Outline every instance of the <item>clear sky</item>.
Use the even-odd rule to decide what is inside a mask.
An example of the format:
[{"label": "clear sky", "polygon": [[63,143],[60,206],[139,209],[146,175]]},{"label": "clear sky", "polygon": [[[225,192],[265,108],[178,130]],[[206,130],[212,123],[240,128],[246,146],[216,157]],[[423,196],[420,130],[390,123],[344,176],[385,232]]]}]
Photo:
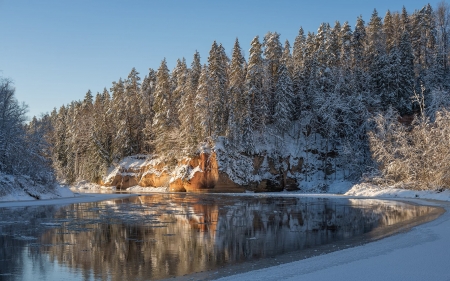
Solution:
[{"label": "clear sky", "polygon": [[[282,44],[287,38],[292,44],[301,25],[307,31],[315,32],[322,22],[329,22],[332,26],[337,19],[342,23],[348,21],[353,29],[357,16],[361,15],[367,23],[375,7],[382,18],[387,10],[400,11],[404,4],[410,14],[429,2],[420,0],[291,0],[227,0],[221,1],[199,0],[42,0],[0,0],[0,76],[14,80],[18,100],[29,105],[29,116],[37,116],[75,100],[82,99],[89,88],[94,94],[112,86],[113,81],[127,77],[132,67],[136,68],[142,78],[147,74],[149,68],[157,69],[162,59],[166,57],[170,70],[175,66],[177,58],[185,57],[189,66],[196,49],[200,52],[202,63],[206,63],[209,50],[214,39],[223,45],[229,56],[237,36],[247,59],[251,40],[258,34],[261,38],[269,31],[275,31],[281,34]],[[431,0],[430,4],[435,8],[440,0]]]}]

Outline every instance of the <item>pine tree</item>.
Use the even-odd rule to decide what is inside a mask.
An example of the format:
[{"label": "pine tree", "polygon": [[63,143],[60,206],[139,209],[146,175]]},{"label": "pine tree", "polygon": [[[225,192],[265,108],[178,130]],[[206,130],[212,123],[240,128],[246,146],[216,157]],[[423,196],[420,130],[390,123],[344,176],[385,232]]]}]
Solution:
[{"label": "pine tree", "polygon": [[326,42],[326,53],[328,54],[327,65],[329,67],[335,69],[339,66],[340,60],[341,55],[340,54],[342,47],[340,37],[341,29],[341,25],[339,21],[335,21],[335,25],[331,30],[329,36],[329,37]]},{"label": "pine tree", "polygon": [[249,97],[252,128],[253,131],[258,131],[262,134],[265,130],[269,115],[267,92],[264,89],[263,81],[264,73],[264,64],[262,56],[262,46],[257,35],[252,41],[249,53],[249,60],[247,68],[247,73],[245,79],[245,89],[246,93],[245,95]]},{"label": "pine tree", "polygon": [[140,113],[140,128],[142,128],[142,133],[143,139],[142,148],[140,153],[150,153],[155,149],[152,145],[153,137],[154,137],[152,128],[154,113],[153,109],[154,97],[156,85],[156,72],[150,68],[149,70],[149,74],[145,77],[141,86],[141,90],[139,103]]},{"label": "pine tree", "polygon": [[404,32],[401,38],[399,46],[399,55],[400,65],[398,66],[399,76],[399,81],[397,99],[397,108],[400,114],[411,114],[411,99],[413,95],[414,89],[414,61],[410,38],[408,32]]},{"label": "pine tree", "polygon": [[155,136],[155,142],[154,140],[155,150],[163,157],[172,157],[173,155],[166,154],[170,152],[174,152],[173,149],[177,140],[173,138],[173,132],[177,125],[175,115],[176,109],[171,106],[173,106],[172,97],[172,89],[170,76],[166,61],[164,58],[157,72],[157,80],[154,99],[153,110],[155,114],[153,120],[152,128]]},{"label": "pine tree", "polygon": [[245,71],[244,66],[245,62],[238,39],[236,39],[233,50],[230,68],[229,92],[228,96],[230,97],[229,102],[232,113],[233,121],[228,123],[227,135],[230,142],[238,147],[241,141],[239,129],[242,125],[245,117],[250,114],[249,102],[248,101],[249,97],[247,96],[248,92],[245,91],[244,85]]},{"label": "pine tree", "polygon": [[182,98],[186,93],[187,84],[188,80],[188,69],[184,58],[181,60],[177,60],[177,64],[175,68],[172,73],[173,89],[171,103],[172,101],[171,108],[175,109],[173,116],[174,120],[173,121],[176,127],[179,127],[179,114],[181,103]]},{"label": "pine tree", "polygon": [[113,125],[115,126],[116,134],[113,140],[113,151],[114,159],[121,159],[126,156],[126,151],[129,146],[126,142],[127,128],[125,120],[126,118],[126,108],[124,107],[125,101],[125,87],[122,79],[120,78],[117,82],[113,82],[113,84],[109,91],[112,93],[112,102],[111,106]]},{"label": "pine tree", "polygon": [[364,23],[362,17],[358,17],[356,25],[354,30],[352,39],[351,43],[352,47],[352,62],[353,68],[358,67],[362,69],[365,67],[365,53],[364,55],[366,36],[366,31]]},{"label": "pine tree", "polygon": [[430,68],[433,62],[436,52],[436,36],[437,32],[436,27],[436,21],[433,9],[429,3],[423,11],[423,22],[422,26],[423,40],[425,41],[424,52],[424,64],[426,69]]},{"label": "pine tree", "polygon": [[305,43],[306,39],[304,33],[303,28],[300,28],[299,33],[296,38],[294,43],[293,50],[293,59],[294,67],[292,79],[293,81],[294,101],[293,99],[294,110],[293,115],[294,120],[297,120],[299,118],[301,110],[301,97],[304,96],[304,90],[306,82],[304,75],[304,59],[305,61],[304,55]]},{"label": "pine tree", "polygon": [[55,116],[53,119],[53,131],[52,142],[53,146],[52,157],[52,161],[56,176],[57,179],[62,180],[65,178],[65,170],[68,164],[67,153],[66,133],[67,129],[67,110],[65,106],[61,106],[58,113],[54,114]]},{"label": "pine tree", "polygon": [[194,122],[199,125],[200,129],[199,137],[200,141],[205,141],[209,138],[213,138],[213,107],[212,100],[214,96],[212,92],[211,80],[209,76],[209,72],[208,68],[205,64],[202,68],[199,79],[197,93],[196,91],[195,106],[195,113],[196,111]]},{"label": "pine tree", "polygon": [[383,30],[385,37],[386,52],[389,53],[397,44],[396,38],[395,36],[396,34],[392,16],[390,11],[388,10],[384,18],[383,26]]},{"label": "pine tree", "polygon": [[115,133],[111,129],[111,123],[110,116],[108,113],[110,105],[110,97],[108,92],[105,88],[102,94],[97,93],[93,107],[93,126],[91,129],[92,144],[90,157],[92,160],[92,180],[98,181],[106,172],[108,168],[113,162],[113,151],[112,147],[113,137]]},{"label": "pine tree", "polygon": [[349,71],[351,67],[351,58],[352,50],[351,45],[352,35],[352,31],[350,25],[346,21],[342,26],[340,32],[339,37],[341,49],[340,52],[340,64],[341,68],[345,71]]},{"label": "pine tree", "polygon": [[139,110],[140,112],[139,103],[140,87],[141,87],[139,74],[134,67],[133,67],[126,80],[124,84],[125,90],[124,101],[123,105],[125,109],[122,122],[125,122],[124,127],[122,127],[124,134],[124,140],[127,145],[124,152],[127,156],[139,153],[143,145],[143,139],[144,139],[140,125]]},{"label": "pine tree", "polygon": [[327,67],[327,63],[329,59],[329,55],[327,51],[329,40],[331,36],[331,28],[329,24],[327,23],[322,23],[319,28],[316,36],[315,37],[315,47],[314,45],[315,56],[317,60],[319,67],[324,69]]},{"label": "pine tree", "polygon": [[410,27],[411,29],[410,22],[410,18],[405,7],[405,6],[402,7],[401,20],[401,31],[402,33],[406,31],[406,32],[410,32]]},{"label": "pine tree", "polygon": [[306,37],[305,37],[303,28],[301,27],[300,26],[299,33],[295,39],[293,49],[293,53],[292,58],[293,56],[294,69],[296,69],[295,73],[296,72],[297,72],[303,67],[304,55],[304,50]]},{"label": "pine tree", "polygon": [[184,95],[181,100],[181,103],[179,112],[180,120],[180,135],[183,142],[183,147],[187,154],[190,155],[194,154],[200,141],[199,137],[201,133],[199,123],[195,122],[196,118],[195,102],[198,85],[201,72],[200,55],[198,52],[196,52],[192,61],[191,68],[188,73],[186,86]]},{"label": "pine tree", "polygon": [[228,59],[225,53],[223,46],[218,44],[214,41],[209,54],[208,61],[209,79],[211,79],[211,89],[213,96],[211,103],[213,111],[213,136],[223,136],[225,133],[228,120],[228,102],[227,91],[228,73],[227,69]]},{"label": "pine tree", "polygon": [[283,49],[283,51],[281,59],[281,63],[285,64],[286,67],[291,78],[293,76],[294,70],[294,65],[292,56],[290,50],[290,44],[288,40],[286,40]]},{"label": "pine tree", "polygon": [[[274,114],[275,110],[275,102],[274,97],[277,83],[278,79],[278,69],[281,62],[282,52],[282,47],[279,38],[281,35],[275,32],[269,32],[265,35],[263,45],[264,49],[265,63],[265,68],[266,72],[264,81],[265,85],[264,90],[267,91],[269,114],[271,118]],[[269,120],[270,122],[274,120]]]},{"label": "pine tree", "polygon": [[280,134],[285,135],[283,134],[289,130],[291,124],[292,112],[293,88],[292,81],[289,76],[288,70],[284,64],[280,64],[279,68],[278,79],[276,87],[275,96],[275,112],[273,118],[276,128]]},{"label": "pine tree", "polygon": [[367,66],[374,62],[376,55],[384,55],[385,51],[383,28],[381,17],[379,17],[376,9],[374,9],[370,20],[367,26],[366,30],[367,34],[366,43],[367,46],[366,51]]}]

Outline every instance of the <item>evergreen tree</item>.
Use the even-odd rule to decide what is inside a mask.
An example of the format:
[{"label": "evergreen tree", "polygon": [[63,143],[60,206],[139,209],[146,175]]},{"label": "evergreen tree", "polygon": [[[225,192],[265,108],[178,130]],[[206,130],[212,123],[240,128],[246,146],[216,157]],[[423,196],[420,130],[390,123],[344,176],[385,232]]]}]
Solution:
[{"label": "evergreen tree", "polygon": [[249,101],[248,103],[249,96],[247,96],[248,92],[246,92],[244,87],[245,71],[244,66],[245,60],[242,54],[238,39],[236,39],[233,50],[230,69],[229,92],[228,96],[230,97],[230,106],[232,113],[233,121],[228,123],[228,131],[227,135],[230,142],[233,144],[238,146],[241,142],[239,129],[242,125],[245,117],[250,114]]},{"label": "evergreen tree", "polygon": [[293,115],[294,120],[297,120],[299,118],[301,110],[301,97],[304,96],[304,90],[306,82],[305,80],[304,65],[304,54],[305,44],[306,38],[304,34],[303,28],[300,28],[299,33],[296,38],[294,43],[293,50],[293,61],[294,67],[293,74],[292,78],[293,82],[294,100],[293,101],[294,110]]},{"label": "evergreen tree", "polygon": [[299,33],[295,39],[293,49],[293,55],[292,55],[294,66],[295,72],[297,72],[303,67],[304,53],[305,42],[306,38],[304,34],[304,31],[302,27],[300,27],[299,32]]},{"label": "evergreen tree", "polygon": [[227,84],[228,80],[227,69],[228,59],[225,53],[223,46],[218,44],[214,41],[209,54],[208,61],[209,79],[211,79],[211,89],[213,97],[210,102],[211,102],[213,113],[213,136],[223,136],[225,133],[228,120],[228,109]]},{"label": "evergreen tree", "polygon": [[175,121],[174,113],[177,109],[172,108],[172,89],[170,81],[170,76],[166,61],[164,58],[157,72],[157,79],[154,100],[153,107],[154,115],[152,128],[155,136],[154,144],[157,152],[162,156],[172,156],[165,154],[175,147],[176,140],[173,139],[172,134],[177,125]]},{"label": "evergreen tree", "polygon": [[186,86],[185,88],[185,92],[181,100],[179,115],[180,117],[180,135],[183,142],[183,147],[187,154],[191,155],[195,152],[200,141],[199,137],[201,133],[199,123],[195,122],[196,118],[195,101],[196,103],[196,94],[199,83],[199,80],[201,72],[200,54],[196,52],[192,61],[191,68],[188,73]]},{"label": "evergreen tree", "polygon": [[413,95],[414,89],[414,61],[410,38],[408,32],[404,32],[401,38],[399,46],[399,56],[400,64],[398,65],[399,79],[397,99],[397,108],[400,114],[410,114],[412,109],[411,106],[411,100]]},{"label": "evergreen tree", "polygon": [[205,64],[202,68],[199,79],[198,86],[196,94],[195,103],[195,118],[194,122],[199,125],[200,129],[199,139],[202,141],[205,141],[209,138],[213,138],[213,120],[213,105],[212,100],[214,97],[213,92],[212,94],[211,80],[209,76],[209,72],[208,68]]},{"label": "evergreen tree", "polygon": [[124,153],[128,156],[139,153],[142,149],[144,136],[143,138],[142,130],[140,127],[141,124],[139,116],[140,109],[139,105],[140,89],[141,87],[139,74],[134,67],[133,67],[126,80],[124,84],[125,90],[124,101],[123,105],[125,109],[122,122],[124,125],[121,129],[124,133],[124,138],[126,145]]},{"label": "evergreen tree", "polygon": [[283,49],[283,53],[281,59],[281,63],[285,64],[285,65],[288,70],[290,77],[292,77],[294,72],[294,65],[292,56],[290,50],[290,44],[288,40],[286,40]]},{"label": "evergreen tree", "polygon": [[273,118],[276,128],[280,134],[284,135],[284,133],[288,131],[291,125],[290,120],[292,116],[293,84],[292,86],[292,81],[289,76],[288,70],[284,64],[280,64],[279,68],[278,79],[276,87],[275,96],[275,112]]},{"label": "evergreen tree", "polygon": [[358,17],[356,25],[354,30],[352,39],[351,43],[352,47],[352,62],[353,68],[357,67],[361,69],[365,68],[365,55],[364,55],[366,36],[366,31],[362,17]]},{"label": "evergreen tree", "polygon": [[150,68],[149,70],[149,74],[145,77],[141,86],[141,90],[139,103],[140,113],[140,126],[142,129],[142,133],[143,139],[141,152],[145,153],[149,153],[153,151],[152,142],[154,136],[152,128],[154,113],[153,109],[154,97],[156,86],[156,71]]},{"label": "evergreen tree", "polygon": [[401,31],[402,33],[406,31],[406,32],[410,32],[411,27],[410,24],[410,18],[405,7],[405,6],[402,7],[401,20]]},{"label": "evergreen tree", "polygon": [[340,65],[343,72],[342,73],[341,77],[343,78],[347,78],[349,74],[350,68],[351,70],[352,48],[351,44],[352,36],[352,31],[350,26],[347,21],[342,25],[341,30],[339,36],[340,44],[341,48],[340,53]]},{"label": "evergreen tree", "polygon": [[282,52],[282,48],[279,37],[280,37],[280,34],[273,32],[269,32],[265,35],[263,45],[264,49],[265,63],[265,68],[266,72],[265,77],[265,85],[264,90],[267,91],[269,114],[270,118],[274,115],[275,109],[275,100],[274,96],[278,79],[278,69],[281,62]]},{"label": "evergreen tree", "polygon": [[393,18],[390,11],[388,10],[384,18],[383,27],[383,31],[385,36],[385,40],[386,50],[388,54],[397,44],[395,34],[396,36],[395,27],[393,22]]},{"label": "evergreen tree", "polygon": [[126,110],[124,106],[125,102],[125,87],[122,79],[120,78],[117,82],[113,82],[110,91],[112,94],[112,102],[111,106],[113,123],[116,131],[116,135],[113,140],[113,151],[114,159],[121,159],[126,155],[126,151],[129,146],[126,142],[126,137],[127,127],[125,122],[126,116]]},{"label": "evergreen tree", "polygon": [[367,66],[374,62],[376,55],[384,55],[385,48],[384,41],[383,26],[382,22],[381,17],[379,17],[376,9],[374,9],[370,20],[367,26],[366,31],[367,32],[366,43],[367,46],[366,51]]},{"label": "evergreen tree", "polygon": [[340,54],[342,47],[340,37],[341,29],[341,25],[339,21],[335,21],[335,25],[331,30],[329,36],[329,37],[326,42],[326,53],[328,54],[327,65],[329,67],[335,69],[339,66],[340,60],[341,55]]},{"label": "evergreen tree", "polygon": [[181,105],[181,101],[185,94],[186,94],[188,78],[188,69],[184,58],[181,60],[177,60],[177,64],[172,74],[173,86],[174,84],[172,95],[172,101],[171,108],[176,109],[173,115],[174,120],[172,121],[179,127],[179,112]]},{"label": "evergreen tree", "polygon": [[268,107],[268,98],[264,89],[263,81],[264,75],[264,64],[262,56],[262,46],[257,35],[252,41],[249,53],[249,59],[245,81],[245,95],[249,98],[250,106],[252,129],[254,131],[264,132],[268,119],[269,110]]}]

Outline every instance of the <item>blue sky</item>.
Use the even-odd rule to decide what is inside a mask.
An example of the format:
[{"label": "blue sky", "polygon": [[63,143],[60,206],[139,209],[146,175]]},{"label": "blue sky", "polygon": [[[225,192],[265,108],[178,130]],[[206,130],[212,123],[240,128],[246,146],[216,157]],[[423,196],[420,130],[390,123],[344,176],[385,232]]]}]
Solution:
[{"label": "blue sky", "polygon": [[[409,0],[378,0],[325,0],[307,1],[265,0],[217,1],[195,0],[134,1],[100,0],[45,0],[39,1],[27,0],[0,0],[0,75],[14,80],[18,100],[29,105],[29,116],[37,116],[75,100],[81,100],[89,88],[94,93],[110,88],[113,81],[126,77],[132,68],[136,68],[142,78],[147,74],[149,68],[157,69],[162,59],[166,57],[170,70],[175,66],[177,58],[185,57],[189,66],[196,49],[200,52],[202,63],[206,63],[209,50],[213,41],[221,42],[230,56],[236,36],[247,59],[251,39],[257,35],[262,37],[269,31],[275,31],[281,34],[282,43],[288,38],[292,45],[301,25],[306,31],[315,32],[322,22],[348,21],[353,28],[359,14],[367,23],[374,8],[383,16],[387,10],[398,11],[405,5],[409,13],[426,5],[427,1]],[[429,2],[435,8],[440,1],[434,0]]]}]

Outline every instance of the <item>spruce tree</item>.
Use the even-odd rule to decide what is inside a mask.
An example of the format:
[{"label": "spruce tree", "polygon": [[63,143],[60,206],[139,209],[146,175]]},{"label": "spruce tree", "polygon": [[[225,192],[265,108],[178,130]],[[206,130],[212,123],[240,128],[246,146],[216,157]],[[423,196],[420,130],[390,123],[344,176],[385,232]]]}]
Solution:
[{"label": "spruce tree", "polygon": [[362,17],[358,17],[356,25],[353,34],[351,43],[352,47],[352,62],[353,68],[357,67],[361,69],[365,68],[365,54],[364,52],[365,48],[366,34],[366,30],[364,21]]},{"label": "spruce tree", "polygon": [[275,96],[275,110],[273,118],[275,125],[276,129],[279,133],[283,135],[289,130],[291,123],[290,121],[292,117],[293,84],[286,67],[284,64],[280,64],[279,68],[278,79],[276,87]]},{"label": "spruce tree", "polygon": [[191,68],[188,72],[186,85],[184,94],[182,98],[179,111],[180,121],[180,134],[184,149],[188,155],[192,155],[196,152],[200,139],[201,132],[199,123],[196,122],[196,109],[195,111],[196,94],[199,82],[201,71],[200,56],[198,52],[196,52],[192,61]]},{"label": "spruce tree", "polygon": [[387,53],[389,53],[397,44],[395,34],[396,36],[395,27],[393,22],[393,18],[390,11],[388,10],[384,18],[383,25],[383,30],[385,37],[385,44]]},{"label": "spruce tree", "polygon": [[230,112],[230,117],[232,112],[233,121],[228,122],[228,126],[227,135],[231,143],[239,147],[240,142],[241,142],[239,129],[241,128],[245,117],[250,114],[250,108],[246,107],[250,104],[246,101],[249,99],[248,94],[245,90],[244,85],[245,71],[244,66],[245,60],[242,54],[238,39],[236,39],[233,50],[230,68],[230,76],[228,94],[229,98]]},{"label": "spruce tree", "polygon": [[223,46],[218,44],[214,41],[209,54],[208,61],[209,79],[211,79],[211,89],[213,96],[210,102],[211,102],[213,113],[213,136],[223,136],[225,133],[228,121],[228,109],[227,84],[228,80],[227,69],[228,59],[225,53]]},{"label": "spruce tree", "polygon": [[166,154],[175,147],[173,142],[177,141],[172,138],[172,134],[176,126],[174,115],[176,109],[171,107],[173,105],[172,100],[172,87],[171,87],[169,70],[165,59],[164,58],[157,72],[157,79],[153,107],[154,115],[152,129],[155,137],[154,144],[156,152],[163,157],[168,157],[172,156]]},{"label": "spruce tree", "polygon": [[202,68],[199,79],[198,86],[196,93],[195,104],[195,112],[196,112],[194,121],[196,125],[199,125],[200,129],[199,138],[201,142],[203,142],[213,137],[213,120],[213,105],[212,100],[215,96],[213,94],[212,89],[211,80],[209,76],[209,72],[208,68],[205,64]]},{"label": "spruce tree", "polygon": [[249,99],[250,104],[251,120],[253,131],[258,131],[262,134],[265,130],[266,125],[268,121],[269,114],[267,93],[264,89],[263,79],[264,77],[264,64],[262,56],[262,46],[257,35],[252,41],[249,53],[249,59],[245,81],[245,87],[246,95]]},{"label": "spruce tree", "polygon": [[341,48],[340,53],[340,66],[345,69],[349,69],[351,66],[351,54],[352,48],[351,50],[352,31],[350,26],[348,22],[344,22],[342,26],[340,31],[339,38]]},{"label": "spruce tree", "polygon": [[282,48],[279,37],[280,37],[280,34],[273,32],[269,32],[265,35],[263,45],[264,49],[265,65],[265,79],[264,81],[265,85],[264,90],[267,91],[268,103],[269,113],[270,111],[269,118],[273,117],[275,109],[275,102],[274,97],[277,83],[278,79],[278,69],[281,62],[282,52]]},{"label": "spruce tree", "polygon": [[153,152],[152,142],[153,138],[153,133],[152,126],[154,114],[153,107],[154,99],[154,95],[156,87],[156,72],[150,68],[149,70],[149,74],[145,77],[141,86],[141,90],[139,103],[140,113],[140,126],[142,129],[142,136],[143,136],[141,153],[149,153]]},{"label": "spruce tree", "polygon": [[292,77],[294,72],[294,64],[292,56],[290,50],[290,44],[288,40],[286,40],[283,49],[283,51],[281,59],[281,63],[285,64],[285,65],[288,70],[290,77]]},{"label": "spruce tree", "polygon": [[295,39],[293,50],[293,61],[294,67],[292,79],[293,80],[293,84],[294,98],[293,102],[294,108],[293,117],[295,121],[299,118],[301,110],[301,97],[304,96],[304,90],[306,81],[304,75],[304,59],[305,61],[304,54],[305,44],[306,38],[304,34],[303,28],[300,28],[299,33]]},{"label": "spruce tree", "polygon": [[399,46],[399,57],[400,63],[398,66],[399,76],[399,80],[397,100],[397,108],[400,114],[410,114],[412,109],[411,106],[411,100],[413,96],[414,92],[414,61],[410,38],[408,32],[404,32],[401,38]]}]

